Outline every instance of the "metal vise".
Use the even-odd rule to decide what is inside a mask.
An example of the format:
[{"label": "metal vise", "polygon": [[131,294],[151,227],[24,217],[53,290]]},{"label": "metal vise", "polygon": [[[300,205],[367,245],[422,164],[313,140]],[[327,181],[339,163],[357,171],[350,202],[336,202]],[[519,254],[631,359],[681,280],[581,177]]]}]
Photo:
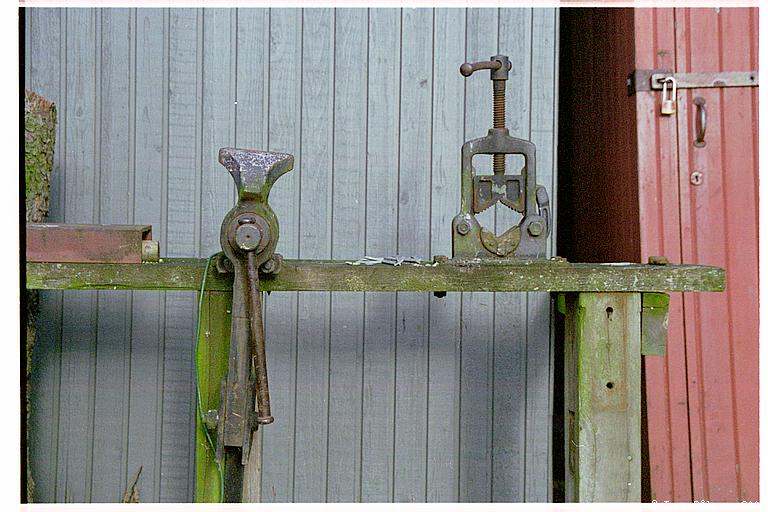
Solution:
[{"label": "metal vise", "polygon": [[[536,148],[532,142],[510,136],[505,124],[505,85],[511,65],[507,56],[497,54],[488,61],[461,64],[460,73],[466,78],[479,69],[489,69],[493,87],[493,126],[485,137],[468,141],[462,146],[461,173],[461,211],[452,221],[453,258],[462,259],[487,258],[500,259],[540,259],[546,257],[546,242],[551,226],[549,199],[545,188],[536,184]],[[475,215],[494,205],[497,201],[522,215],[521,222],[498,236],[480,225]],[[493,175],[477,175],[471,160],[478,154],[493,154]],[[525,163],[518,176],[505,174],[505,157],[508,153],[524,155]]]},{"label": "metal vise", "polygon": [[223,255],[217,260],[217,268],[224,272],[234,272],[230,345],[227,375],[221,386],[220,410],[218,415],[216,460],[220,462],[225,446],[242,448],[242,464],[246,464],[249,456],[252,431],[259,426],[274,422],[270,408],[262,316],[261,295],[259,288],[259,273],[274,274],[280,271],[282,257],[274,252],[279,234],[277,218],[268,203],[269,192],[278,178],[293,169],[293,155],[223,147],[219,153],[219,162],[227,168],[235,181],[238,193],[238,203],[226,215],[221,225],[220,238]]}]

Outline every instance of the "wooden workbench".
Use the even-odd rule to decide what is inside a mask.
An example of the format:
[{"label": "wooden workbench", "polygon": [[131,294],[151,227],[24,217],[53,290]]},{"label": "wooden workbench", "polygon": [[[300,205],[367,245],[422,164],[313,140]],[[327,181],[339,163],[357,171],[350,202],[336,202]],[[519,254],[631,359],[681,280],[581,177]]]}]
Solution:
[{"label": "wooden workbench", "polygon": [[[262,291],[397,291],[450,292],[488,291],[550,292],[557,301],[557,310],[565,316],[565,368],[566,498],[574,502],[620,501],[639,502],[641,494],[641,354],[664,354],[668,298],[663,291],[714,292],[725,290],[725,273],[721,268],[689,265],[573,264],[561,261],[505,263],[454,262],[390,265],[357,266],[338,261],[286,260],[280,274],[261,279]],[[26,268],[26,287],[32,289],[133,289],[200,290],[207,259],[166,259],[156,263],[126,264],[27,263]],[[231,280],[210,267],[200,310],[200,340],[197,359],[203,411],[218,408],[219,384],[226,370],[230,330]],[[197,502],[220,501],[219,473],[205,437],[205,428],[198,417],[197,440]],[[244,483],[258,475],[258,463],[245,468]]]}]

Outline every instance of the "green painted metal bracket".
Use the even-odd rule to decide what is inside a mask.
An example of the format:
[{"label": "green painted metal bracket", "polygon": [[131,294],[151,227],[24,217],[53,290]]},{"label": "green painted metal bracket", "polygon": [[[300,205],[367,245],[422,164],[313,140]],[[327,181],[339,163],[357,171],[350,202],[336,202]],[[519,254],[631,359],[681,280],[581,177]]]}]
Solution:
[{"label": "green painted metal bracket", "polygon": [[663,293],[642,293],[642,300],[641,325],[641,355],[664,356],[666,352],[668,325],[669,303],[670,299],[668,294]]}]

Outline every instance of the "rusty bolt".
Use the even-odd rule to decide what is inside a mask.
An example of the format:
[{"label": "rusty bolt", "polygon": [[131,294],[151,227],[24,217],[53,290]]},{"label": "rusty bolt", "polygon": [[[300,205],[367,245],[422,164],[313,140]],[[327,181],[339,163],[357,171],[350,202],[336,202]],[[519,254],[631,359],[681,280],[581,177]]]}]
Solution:
[{"label": "rusty bolt", "polygon": [[274,260],[273,259],[269,259],[263,264],[261,269],[266,273],[271,273],[274,269],[276,265]]},{"label": "rusty bolt", "polygon": [[457,226],[457,231],[460,235],[464,235],[468,234],[470,230],[470,226],[468,222],[465,220],[460,221]]},{"label": "rusty bolt", "polygon": [[282,267],[283,258],[281,254],[275,253],[271,258],[262,264],[261,269],[260,267],[261,272],[268,274],[275,274],[279,273]]},{"label": "rusty bolt", "polygon": [[528,227],[528,231],[531,235],[535,237],[539,236],[543,233],[544,229],[542,223],[538,221],[535,221],[530,223]]}]

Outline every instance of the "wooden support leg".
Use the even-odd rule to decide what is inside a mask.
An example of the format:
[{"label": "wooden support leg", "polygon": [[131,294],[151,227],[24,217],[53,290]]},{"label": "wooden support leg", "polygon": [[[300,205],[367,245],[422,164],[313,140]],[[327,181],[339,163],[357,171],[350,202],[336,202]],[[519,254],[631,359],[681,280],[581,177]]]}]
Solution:
[{"label": "wooden support leg", "polygon": [[[203,413],[219,409],[220,384],[227,370],[229,347],[232,292],[205,292],[202,301],[202,309],[198,313],[200,317],[200,329],[196,355],[197,367],[197,377]],[[206,437],[206,428],[196,408],[197,425],[196,432],[196,487],[195,498],[196,502],[220,502],[222,490],[219,470],[215,462],[216,430],[210,429]],[[208,436],[213,444],[213,448],[209,443]]]},{"label": "wooden support leg", "polygon": [[566,501],[589,502],[639,502],[641,495],[641,349],[641,293],[574,293],[566,295],[565,346],[564,366],[566,465]]},{"label": "wooden support leg", "polygon": [[[241,501],[245,503],[260,502],[261,444],[261,429],[253,433],[249,462],[245,467],[241,463],[240,449],[226,449],[221,469],[224,482],[224,500],[222,500],[221,478],[215,460],[216,431],[212,429],[207,432],[214,447],[210,445],[200,413],[196,411],[196,483],[195,502],[206,503],[225,501]],[[210,410],[219,410],[220,386],[227,373],[230,341],[232,292],[209,291],[204,293],[200,315],[200,334],[196,356],[201,405],[204,413]]]}]

